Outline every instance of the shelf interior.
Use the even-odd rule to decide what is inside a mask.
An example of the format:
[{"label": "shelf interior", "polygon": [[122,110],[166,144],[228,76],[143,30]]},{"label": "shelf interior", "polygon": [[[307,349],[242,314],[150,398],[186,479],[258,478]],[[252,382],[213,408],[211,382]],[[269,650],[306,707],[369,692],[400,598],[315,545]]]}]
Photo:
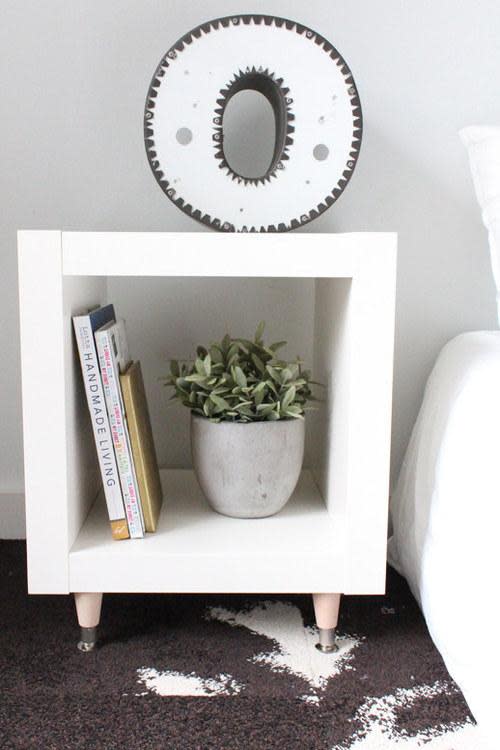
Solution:
[{"label": "shelf interior", "polygon": [[104,500],[100,495],[91,510],[69,554],[70,584],[72,591],[185,592],[288,592],[311,591],[311,582],[315,583],[314,590],[343,590],[334,586],[341,583],[344,555],[344,524],[342,518],[330,516],[311,473],[304,470],[291,500],[279,514],[264,519],[233,519],[218,514],[211,510],[203,496],[192,470],[162,470],[162,480],[165,496],[157,532],[138,540],[115,541],[111,538]]}]

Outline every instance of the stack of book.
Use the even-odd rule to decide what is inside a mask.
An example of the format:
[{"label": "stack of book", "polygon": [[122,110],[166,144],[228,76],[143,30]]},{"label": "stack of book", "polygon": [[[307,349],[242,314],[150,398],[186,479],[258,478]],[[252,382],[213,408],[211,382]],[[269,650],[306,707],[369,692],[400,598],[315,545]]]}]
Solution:
[{"label": "stack of book", "polygon": [[162,500],[162,493],[140,363],[129,358],[124,322],[116,319],[113,305],[109,304],[73,318],[73,322],[85,388],[113,538],[118,540],[143,537],[145,532],[155,532]]}]

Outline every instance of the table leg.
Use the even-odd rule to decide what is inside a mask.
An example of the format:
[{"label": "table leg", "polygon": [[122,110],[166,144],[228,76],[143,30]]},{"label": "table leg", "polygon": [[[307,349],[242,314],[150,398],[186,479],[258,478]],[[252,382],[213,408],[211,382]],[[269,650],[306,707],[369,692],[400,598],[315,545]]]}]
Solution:
[{"label": "table leg", "polygon": [[317,626],[319,631],[319,641],[315,648],[324,653],[331,653],[339,650],[335,638],[335,633],[338,622],[339,610],[341,594],[333,593],[316,593],[312,595],[313,601]]},{"label": "table leg", "polygon": [[81,631],[80,641],[78,643],[78,650],[86,652],[93,650],[97,640],[97,629],[100,619],[102,601],[103,593],[74,593],[78,621]]}]

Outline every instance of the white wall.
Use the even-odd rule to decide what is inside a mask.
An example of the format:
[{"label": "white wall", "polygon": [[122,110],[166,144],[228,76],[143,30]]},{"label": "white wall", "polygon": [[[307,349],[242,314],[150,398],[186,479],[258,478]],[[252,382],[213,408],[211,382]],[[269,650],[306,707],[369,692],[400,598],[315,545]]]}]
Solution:
[{"label": "white wall", "polygon": [[[298,19],[329,38],[345,56],[355,74],[366,118],[361,158],[351,184],[336,205],[309,227],[307,231],[396,230],[400,233],[394,415],[393,470],[398,469],[422,393],[424,381],[440,346],[457,332],[494,326],[494,296],[487,258],[486,241],[472,193],[465,155],[455,133],[466,123],[500,123],[500,97],[498,92],[500,4],[489,0],[419,0],[308,1],[290,0],[215,0],[210,3],[180,0],[2,0],[0,18],[2,113],[0,120],[0,235],[2,266],[0,277],[1,332],[0,401],[1,416],[0,455],[0,534],[16,533],[16,494],[23,491],[15,231],[19,228],[185,230],[198,228],[163,196],[150,173],[142,142],[142,108],[150,77],[163,52],[186,31],[207,18],[238,12],[266,12]],[[158,331],[165,325],[160,307],[157,322]]]}]

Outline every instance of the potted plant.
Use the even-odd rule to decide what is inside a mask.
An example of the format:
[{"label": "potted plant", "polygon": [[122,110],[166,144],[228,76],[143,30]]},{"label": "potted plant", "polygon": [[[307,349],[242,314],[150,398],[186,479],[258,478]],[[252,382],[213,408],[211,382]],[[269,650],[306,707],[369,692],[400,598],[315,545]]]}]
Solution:
[{"label": "potted plant", "polygon": [[273,515],[283,508],[293,492],[299,477],[303,460],[305,431],[304,416],[306,405],[312,398],[310,373],[304,369],[301,361],[288,362],[278,358],[277,351],[287,343],[282,341],[266,345],[263,339],[264,323],[260,323],[253,341],[225,336],[220,343],[213,343],[207,348],[199,346],[194,361],[181,363],[172,359],[166,383],[175,389],[172,399],[177,399],[191,411],[191,445],[193,465],[199,484],[211,507],[218,512],[232,517],[253,518]]}]

